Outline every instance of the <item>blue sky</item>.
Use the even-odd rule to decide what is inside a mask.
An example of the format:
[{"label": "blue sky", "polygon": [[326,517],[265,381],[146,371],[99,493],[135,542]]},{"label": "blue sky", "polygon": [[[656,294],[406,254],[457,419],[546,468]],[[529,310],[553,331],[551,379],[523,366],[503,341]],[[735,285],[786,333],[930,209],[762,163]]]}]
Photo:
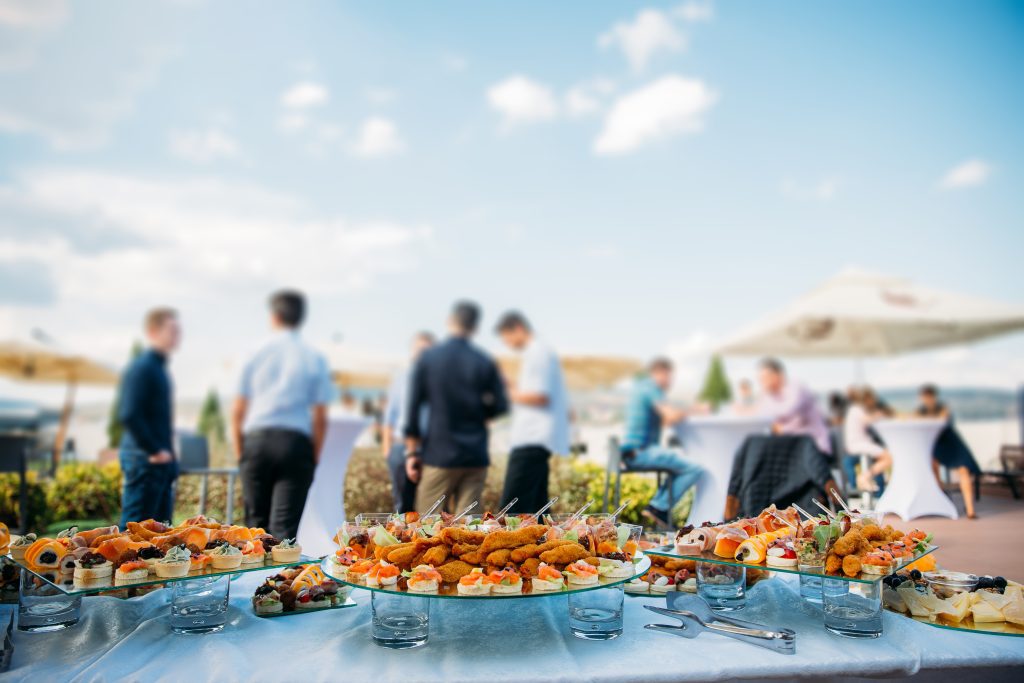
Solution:
[{"label": "blue sky", "polygon": [[[560,350],[638,356],[670,350],[684,361],[683,380],[695,382],[715,342],[851,265],[1006,302],[1024,302],[1024,284],[1017,271],[1022,253],[1024,121],[1024,12],[1019,3],[613,2],[560,3],[106,2],[0,0],[0,328],[11,334],[37,325],[66,344],[120,362],[147,306],[167,302],[182,309],[188,334],[177,368],[183,393],[197,394],[210,384],[228,388],[236,357],[263,334],[265,294],[281,285],[299,286],[312,294],[309,337],[321,343],[339,335],[354,346],[398,354],[414,329],[440,327],[451,300],[462,295],[480,300],[491,323],[500,309],[519,306]],[[1024,380],[1024,339],[1020,335],[971,347],[869,363],[868,377],[882,386],[923,381],[1011,386]],[[818,388],[849,380],[848,362],[797,363],[797,370]],[[748,360],[730,361],[732,375],[749,373]]]}]

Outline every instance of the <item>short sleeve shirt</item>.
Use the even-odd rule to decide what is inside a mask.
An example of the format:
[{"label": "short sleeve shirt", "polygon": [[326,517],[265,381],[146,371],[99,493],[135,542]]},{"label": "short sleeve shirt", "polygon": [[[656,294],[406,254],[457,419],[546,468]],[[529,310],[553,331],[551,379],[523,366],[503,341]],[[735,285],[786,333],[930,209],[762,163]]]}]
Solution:
[{"label": "short sleeve shirt", "polygon": [[539,394],[547,396],[547,405],[542,407],[517,404],[513,405],[510,439],[510,447],[541,446],[556,454],[567,455],[570,447],[569,410],[568,397],[560,363],[556,354],[538,339],[531,339],[523,351],[517,384],[518,390],[524,393]]}]

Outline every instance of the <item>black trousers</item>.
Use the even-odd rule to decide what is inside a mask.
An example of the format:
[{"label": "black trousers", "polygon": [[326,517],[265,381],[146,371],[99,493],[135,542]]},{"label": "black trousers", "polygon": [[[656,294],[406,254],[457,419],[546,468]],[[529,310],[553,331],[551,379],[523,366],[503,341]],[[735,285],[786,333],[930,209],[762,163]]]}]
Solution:
[{"label": "black trousers", "polygon": [[546,504],[548,497],[549,459],[552,452],[541,446],[522,446],[513,449],[509,456],[502,498],[502,508],[514,498],[518,498],[517,503],[510,509],[510,513],[534,513]]},{"label": "black trousers", "polygon": [[388,455],[388,464],[392,485],[393,509],[401,513],[416,511],[415,502],[417,485],[408,479],[406,468],[405,448],[403,443],[396,443],[391,448]]},{"label": "black trousers", "polygon": [[246,521],[246,526],[264,528],[278,539],[295,538],[315,468],[313,445],[309,436],[300,432],[281,429],[262,429],[244,435],[242,459],[240,465]]}]

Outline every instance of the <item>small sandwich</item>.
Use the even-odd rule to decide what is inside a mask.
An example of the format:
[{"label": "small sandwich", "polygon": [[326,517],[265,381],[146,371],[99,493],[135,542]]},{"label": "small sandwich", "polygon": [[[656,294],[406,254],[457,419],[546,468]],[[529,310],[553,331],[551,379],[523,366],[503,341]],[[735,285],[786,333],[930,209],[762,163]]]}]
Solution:
[{"label": "small sandwich", "polygon": [[320,583],[320,587],[323,591],[326,598],[332,606],[340,604],[344,599],[339,593],[340,587],[335,581],[328,579]]},{"label": "small sandwich", "polygon": [[674,578],[661,574],[650,573],[646,577],[650,585],[650,592],[654,594],[663,594],[676,590],[676,585]]},{"label": "small sandwich", "polygon": [[236,547],[229,544],[223,544],[206,551],[210,559],[211,565],[215,570],[225,570],[236,569],[241,565],[243,558],[242,551]]},{"label": "small sandwich", "polygon": [[330,598],[326,594],[323,588],[318,585],[300,589],[297,594],[296,605],[297,609],[302,610],[330,607],[332,603]]},{"label": "small sandwich", "polygon": [[574,586],[593,585],[598,583],[599,579],[599,573],[598,568],[582,560],[578,560],[566,566],[564,572],[568,580],[570,587]]},{"label": "small sandwich", "polygon": [[362,559],[357,552],[347,545],[337,550],[330,558],[336,575],[341,578],[345,578],[350,567]]},{"label": "small sandwich", "polygon": [[155,546],[151,545],[140,549],[138,552],[138,558],[146,563],[149,568],[151,573],[155,572],[155,564],[164,556],[164,552]]},{"label": "small sandwich", "polygon": [[488,576],[492,584],[491,593],[497,595],[521,594],[523,586],[522,578],[514,569],[508,568],[501,571],[493,572]]},{"label": "small sandwich", "polygon": [[697,592],[697,582],[696,578],[690,575],[690,571],[684,568],[677,571],[673,578],[676,591],[695,593]]},{"label": "small sandwich", "polygon": [[636,577],[625,584],[624,587],[625,592],[633,594],[649,594],[649,583],[642,577]]},{"label": "small sandwich", "polygon": [[479,596],[489,595],[491,591],[491,584],[489,579],[482,568],[474,568],[470,573],[460,578],[457,586],[457,590],[460,595]]},{"label": "small sandwich", "polygon": [[861,561],[861,571],[866,574],[887,575],[891,573],[899,562],[889,552],[882,550],[874,550],[866,554]]},{"label": "small sandwich", "polygon": [[89,552],[82,555],[73,565],[74,578],[78,581],[88,581],[111,576],[114,569],[113,564],[103,556],[96,553]]},{"label": "small sandwich", "polygon": [[281,613],[284,609],[280,594],[275,590],[271,588],[268,592],[260,592],[266,586],[261,586],[252,599],[254,609],[257,614],[272,614]]},{"label": "small sandwich", "polygon": [[246,541],[242,548],[242,564],[250,564],[261,563],[264,561],[266,554],[264,547],[261,541]]},{"label": "small sandwich", "polygon": [[211,557],[205,553],[199,552],[197,553],[192,553],[190,559],[190,570],[202,570],[207,568],[211,563]]},{"label": "small sandwich", "polygon": [[349,567],[347,573],[347,580],[357,583],[362,582],[366,579],[368,573],[375,564],[374,560],[360,560]]},{"label": "small sandwich", "polygon": [[565,586],[565,580],[562,574],[555,568],[545,563],[541,563],[538,568],[536,575],[532,580],[532,588],[533,592],[546,592],[559,591]]},{"label": "small sandwich", "polygon": [[118,567],[115,573],[115,583],[125,583],[144,580],[149,576],[149,567],[145,561],[139,560],[135,560],[122,563]]},{"label": "small sandwich", "polygon": [[286,539],[271,547],[272,560],[276,563],[293,562],[299,561],[301,552],[301,546],[295,542],[295,538],[291,539]]},{"label": "small sandwich", "polygon": [[408,592],[427,593],[436,592],[443,580],[439,572],[429,565],[420,565],[415,568],[407,578]]},{"label": "small sandwich", "polygon": [[773,542],[766,552],[765,563],[769,566],[785,568],[795,567],[797,564],[797,556],[792,544],[792,540],[788,538],[778,540]]},{"label": "small sandwich", "polygon": [[609,578],[627,578],[634,575],[634,566],[631,560],[623,553],[617,553],[604,557],[599,557],[600,564],[598,570],[600,576],[605,576]]},{"label": "small sandwich", "polygon": [[36,541],[37,537],[35,533],[29,533],[22,536],[18,536],[14,537],[9,546],[9,551],[13,559],[20,562],[24,560],[26,550]]},{"label": "small sandwich", "polygon": [[173,546],[166,551],[164,556],[155,562],[154,567],[156,571],[156,575],[161,578],[178,578],[187,576],[191,568],[192,559],[192,555],[187,549],[182,546]]},{"label": "small sandwich", "polygon": [[391,587],[395,586],[401,573],[398,567],[383,560],[380,560],[371,567],[366,575],[366,583],[367,587]]}]

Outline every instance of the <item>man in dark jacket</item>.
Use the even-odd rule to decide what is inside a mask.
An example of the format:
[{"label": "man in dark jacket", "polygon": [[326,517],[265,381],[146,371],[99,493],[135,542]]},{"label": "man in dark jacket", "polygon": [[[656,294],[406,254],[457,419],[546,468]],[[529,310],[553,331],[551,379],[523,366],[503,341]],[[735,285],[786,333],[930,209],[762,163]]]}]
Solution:
[{"label": "man in dark jacket", "polygon": [[489,459],[487,422],[507,412],[508,402],[498,368],[493,360],[469,341],[479,322],[480,310],[474,303],[464,301],[456,303],[449,320],[450,337],[444,342],[424,352],[415,365],[412,375],[407,415],[419,415],[425,406],[429,409],[428,425],[425,437],[417,420],[408,420],[405,428],[407,473],[411,481],[417,482],[416,509],[423,512],[443,494],[450,510],[461,510],[482,496]]},{"label": "man in dark jacket", "polygon": [[129,521],[139,521],[152,518],[161,521],[171,520],[173,511],[173,485],[178,473],[177,462],[173,454],[173,388],[167,368],[169,358],[179,345],[182,330],[175,310],[168,308],[156,308],[147,313],[143,327],[149,347],[129,365],[122,378],[118,417],[124,428],[119,454],[123,480],[121,528]]}]

